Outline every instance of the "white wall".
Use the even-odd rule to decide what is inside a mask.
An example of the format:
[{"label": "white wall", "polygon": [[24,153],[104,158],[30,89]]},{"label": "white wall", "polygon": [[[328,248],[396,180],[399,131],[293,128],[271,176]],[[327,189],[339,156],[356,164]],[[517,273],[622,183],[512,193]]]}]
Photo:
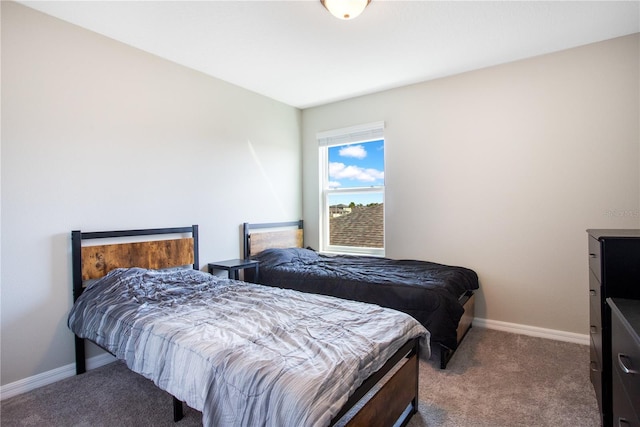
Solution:
[{"label": "white wall", "polygon": [[77,229],[91,231],[200,224],[200,263],[240,256],[240,226],[243,221],[272,221],[301,217],[301,111],[153,56],[11,2],[2,2],[2,114],[1,335],[2,385],[73,363],[73,336],[65,324],[72,302],[70,268],[70,230]]},{"label": "white wall", "polygon": [[587,228],[640,228],[640,72],[640,36],[635,35],[340,102],[303,111],[303,203],[306,245],[318,247],[318,150],[315,136],[317,132],[382,120],[386,122],[386,226],[385,235],[387,256],[420,259],[471,267],[479,273],[481,284],[476,310],[478,318],[586,335],[588,330]]}]

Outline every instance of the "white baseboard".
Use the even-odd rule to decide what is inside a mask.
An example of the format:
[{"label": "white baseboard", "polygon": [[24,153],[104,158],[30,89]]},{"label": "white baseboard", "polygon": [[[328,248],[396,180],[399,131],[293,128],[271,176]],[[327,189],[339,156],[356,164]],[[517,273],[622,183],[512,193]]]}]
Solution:
[{"label": "white baseboard", "polygon": [[580,334],[556,330],[537,327],[519,324],[511,323],[480,318],[473,318],[473,327],[485,328],[518,334],[555,340],[585,345],[590,345],[590,337],[586,334]]},{"label": "white baseboard", "polygon": [[[38,388],[76,375],[76,369],[75,362],[64,366],[11,383],[5,385],[0,387],[0,401]],[[88,371],[112,362],[116,360],[112,355],[105,353],[86,360],[86,367]]]},{"label": "white baseboard", "polygon": [[[590,339],[588,335],[567,332],[525,325],[480,318],[473,318],[473,327],[483,328],[555,340],[586,345],[589,345]],[[75,375],[75,362],[68,365],[5,385],[0,388],[0,401],[64,379]],[[106,353],[105,354],[93,357],[87,360],[87,370],[93,369],[115,361],[114,357]]]}]

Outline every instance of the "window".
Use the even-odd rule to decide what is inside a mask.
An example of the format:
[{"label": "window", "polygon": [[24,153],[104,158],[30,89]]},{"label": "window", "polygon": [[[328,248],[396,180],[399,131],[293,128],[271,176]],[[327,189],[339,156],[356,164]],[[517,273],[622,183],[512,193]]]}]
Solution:
[{"label": "window", "polygon": [[320,150],[321,196],[321,250],[327,252],[377,255],[384,256],[384,155],[384,122],[375,123],[319,133],[317,136]]}]

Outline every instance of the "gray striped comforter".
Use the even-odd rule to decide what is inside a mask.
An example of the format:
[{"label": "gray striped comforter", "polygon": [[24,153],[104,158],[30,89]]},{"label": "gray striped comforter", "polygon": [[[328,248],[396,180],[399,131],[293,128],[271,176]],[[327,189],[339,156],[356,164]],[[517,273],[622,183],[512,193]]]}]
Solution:
[{"label": "gray striped comforter", "polygon": [[154,381],[157,386],[202,412],[204,426],[326,426],[346,401],[348,396],[410,338],[424,336],[421,352],[428,357],[428,332],[409,315],[374,305],[223,279],[195,270],[154,271],[135,268],[115,270],[88,287],[74,305],[68,320],[69,328],[79,336],[93,341],[127,363],[130,369]]}]

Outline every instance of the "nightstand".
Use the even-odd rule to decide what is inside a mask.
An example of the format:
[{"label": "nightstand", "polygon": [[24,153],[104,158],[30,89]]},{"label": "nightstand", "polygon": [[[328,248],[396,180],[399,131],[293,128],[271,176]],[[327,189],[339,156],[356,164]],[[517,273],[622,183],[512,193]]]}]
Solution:
[{"label": "nightstand", "polygon": [[249,268],[254,268],[254,278],[258,277],[259,266],[259,262],[255,260],[239,259],[229,259],[231,260],[218,261],[216,262],[208,263],[208,269],[209,273],[213,274],[213,270],[224,270],[228,272],[228,278],[238,280],[239,278],[239,270],[243,270]]}]

